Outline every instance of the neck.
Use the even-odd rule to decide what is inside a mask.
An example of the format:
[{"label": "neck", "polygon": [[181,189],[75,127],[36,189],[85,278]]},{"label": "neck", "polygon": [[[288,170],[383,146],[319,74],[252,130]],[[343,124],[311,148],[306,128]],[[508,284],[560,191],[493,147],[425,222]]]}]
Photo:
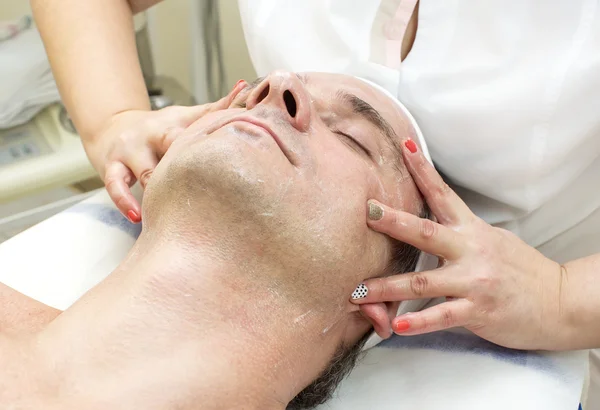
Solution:
[{"label": "neck", "polygon": [[201,401],[204,409],[242,408],[271,409],[283,408],[305,386],[317,376],[337,348],[346,327],[342,306],[324,305],[311,309],[299,302],[291,302],[276,279],[285,277],[277,269],[257,261],[243,261],[223,252],[223,248],[211,243],[195,244],[148,240],[142,236],[126,260],[103,282],[91,291],[50,325],[40,336],[40,344],[53,358],[51,367],[64,371],[65,385],[75,387],[88,400],[96,392],[102,392],[95,402],[135,403],[131,408],[196,408]]}]

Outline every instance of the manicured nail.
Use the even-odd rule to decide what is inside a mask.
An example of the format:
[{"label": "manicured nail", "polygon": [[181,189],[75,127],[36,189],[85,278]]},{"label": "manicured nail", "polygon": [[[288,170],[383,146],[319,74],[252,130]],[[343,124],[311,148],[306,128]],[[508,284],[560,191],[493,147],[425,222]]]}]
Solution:
[{"label": "manicured nail", "polygon": [[247,84],[245,80],[241,79],[242,80],[238,80],[238,81],[231,90],[229,94],[229,96],[233,96],[234,99],[246,86]]},{"label": "manicured nail", "polygon": [[360,283],[357,287],[352,294],[351,298],[355,300],[357,299],[361,299],[366,297],[368,293],[368,289],[365,284]]},{"label": "manicured nail", "polygon": [[393,324],[393,329],[395,333],[401,333],[407,331],[410,327],[410,325],[408,321],[406,320],[401,320],[399,321],[398,321]]},{"label": "manicured nail", "polygon": [[368,215],[369,219],[374,220],[374,221],[381,220],[383,217],[384,211],[382,207],[374,203],[370,202],[369,201],[369,206]]},{"label": "manicured nail", "polygon": [[129,210],[127,213],[127,216],[129,220],[133,223],[139,223],[141,219],[139,215],[133,210]]},{"label": "manicured nail", "polygon": [[407,139],[405,142],[405,145],[408,150],[413,154],[417,152],[417,146],[415,142],[411,139]]}]

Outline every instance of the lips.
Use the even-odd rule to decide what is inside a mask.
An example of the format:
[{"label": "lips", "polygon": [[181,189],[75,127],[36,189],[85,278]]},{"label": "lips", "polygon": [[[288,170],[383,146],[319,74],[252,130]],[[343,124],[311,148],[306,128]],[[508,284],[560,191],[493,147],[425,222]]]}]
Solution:
[{"label": "lips", "polygon": [[278,136],[272,129],[269,125],[259,119],[247,116],[242,116],[233,118],[224,124],[223,126],[236,122],[245,122],[253,125],[257,127],[261,128],[269,134],[273,139],[287,158],[293,165],[293,162],[290,157],[290,153],[288,149]]}]

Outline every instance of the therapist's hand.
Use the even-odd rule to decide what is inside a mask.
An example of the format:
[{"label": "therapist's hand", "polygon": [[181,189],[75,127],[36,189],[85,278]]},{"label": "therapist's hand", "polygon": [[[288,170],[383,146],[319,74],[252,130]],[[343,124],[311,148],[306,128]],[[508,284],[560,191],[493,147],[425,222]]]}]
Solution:
[{"label": "therapist's hand", "polygon": [[[376,207],[380,206],[384,213],[379,220],[368,219],[371,228],[441,258],[441,267],[431,271],[404,274],[369,280],[364,283],[368,289],[366,297],[351,300],[362,305],[361,309],[383,302],[442,297],[449,297],[446,302],[422,311],[396,317],[391,324],[393,331],[401,335],[416,335],[456,327],[465,327],[483,338],[506,347],[528,349],[560,349],[563,344],[561,306],[566,279],[566,269],[549,259],[508,231],[493,227],[474,215],[462,200],[445,183],[418,149],[414,154],[404,146],[403,151],[406,164],[438,222],[422,219],[408,213],[393,209],[373,201],[369,201],[370,213],[376,219],[382,215]],[[355,293],[354,297],[363,295],[364,291]]]},{"label": "therapist's hand", "polygon": [[129,188],[137,181],[145,187],[154,169],[173,141],[189,125],[207,113],[228,108],[235,97],[245,86],[245,82],[238,82],[231,92],[220,100],[214,103],[189,107],[179,106],[167,107],[157,111],[125,111],[112,117],[102,132],[85,146],[88,157],[104,182],[108,193],[122,214],[134,223],[141,222],[141,207]]}]

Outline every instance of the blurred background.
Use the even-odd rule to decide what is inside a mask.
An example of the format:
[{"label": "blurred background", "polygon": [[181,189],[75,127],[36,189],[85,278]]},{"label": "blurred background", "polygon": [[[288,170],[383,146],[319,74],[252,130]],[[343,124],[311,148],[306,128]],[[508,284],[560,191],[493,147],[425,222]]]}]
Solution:
[{"label": "blurred background", "polygon": [[[85,198],[104,186],[89,163],[78,137],[59,99],[35,24],[32,20],[29,2],[25,0],[1,0],[0,5],[0,243],[33,225]],[[236,0],[166,0],[135,17],[136,36],[138,52],[152,105],[155,110],[171,105],[189,105],[213,101],[226,94],[230,87],[240,79],[253,80],[256,76],[247,51]]]}]

